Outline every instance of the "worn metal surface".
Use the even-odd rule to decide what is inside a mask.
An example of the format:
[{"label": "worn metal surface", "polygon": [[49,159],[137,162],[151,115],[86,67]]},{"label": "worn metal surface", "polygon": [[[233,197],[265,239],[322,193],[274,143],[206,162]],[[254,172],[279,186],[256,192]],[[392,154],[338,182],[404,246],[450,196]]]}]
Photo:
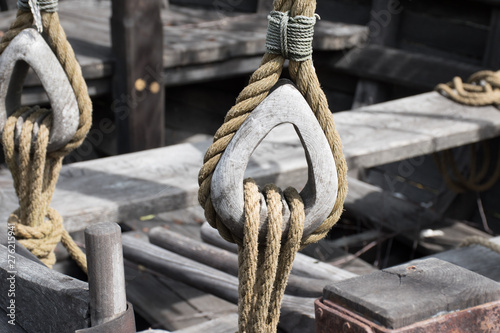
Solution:
[{"label": "worn metal surface", "polygon": [[355,333],[421,333],[436,332],[459,333],[487,333],[496,332],[500,331],[500,301],[492,302],[459,311],[439,314],[427,320],[418,322],[411,325],[396,329],[392,329],[386,328],[368,320],[357,314],[333,303],[327,300],[317,299],[315,303],[316,327],[316,333],[344,332]]},{"label": "worn metal surface", "polygon": [[[291,82],[287,80],[280,80],[276,88],[250,115],[235,134],[225,151],[213,175],[211,189],[211,196],[214,207],[225,225],[236,235],[243,236],[244,212],[243,178],[251,154],[270,131],[280,124],[293,124],[303,146],[308,164],[308,182],[300,194],[304,202],[306,215],[304,226],[304,236],[309,235],[323,222],[333,209],[337,193],[337,175],[334,160],[325,136],[311,109],[304,98]],[[261,200],[261,223],[260,238],[265,239],[266,230],[264,223],[267,217],[267,209],[265,200]],[[284,211],[283,218],[283,230],[288,230],[289,211],[287,203],[283,202]]]},{"label": "worn metal surface", "polygon": [[118,317],[110,321],[97,326],[92,327],[83,329],[76,330],[75,333],[109,333],[113,332],[120,333],[135,333],[136,331],[135,320],[133,308],[132,304],[127,302],[127,310]]},{"label": "worn metal surface", "polygon": [[43,85],[51,104],[53,116],[53,124],[50,134],[48,150],[53,151],[63,146],[72,139],[77,129],[79,121],[79,111],[75,95],[64,71],[55,55],[39,33],[33,29],[25,29],[14,38],[0,57],[0,134],[2,133],[8,116],[21,106],[21,96],[25,78],[30,66],[34,71]]}]

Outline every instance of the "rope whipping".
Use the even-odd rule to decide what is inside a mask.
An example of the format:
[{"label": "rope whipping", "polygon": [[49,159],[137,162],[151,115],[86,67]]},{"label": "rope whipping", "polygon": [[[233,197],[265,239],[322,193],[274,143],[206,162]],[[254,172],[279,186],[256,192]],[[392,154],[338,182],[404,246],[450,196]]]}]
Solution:
[{"label": "rope whipping", "polygon": [[[470,145],[470,151],[469,172],[468,176],[464,176],[460,171],[453,156],[452,150],[446,150],[440,153],[434,153],[434,159],[443,178],[448,187],[455,192],[462,193],[469,191],[480,192],[486,191],[494,185],[500,177],[500,162],[498,159],[490,172],[490,164],[492,164],[492,156],[490,146],[484,142],[480,142],[482,143]],[[484,70],[474,74],[464,83],[461,78],[456,77],[450,82],[444,84],[440,84],[435,88],[440,94],[458,103],[471,106],[483,106],[492,105],[498,107],[500,106],[500,71],[495,72]],[[483,149],[482,159],[480,164],[481,168],[477,168],[478,162],[478,151],[479,147]]]},{"label": "rope whipping", "polygon": [[[237,97],[235,105],[226,114],[224,122],[215,134],[213,143],[206,152],[203,165],[199,173],[199,201],[205,212],[205,216],[212,227],[216,228],[225,240],[239,244],[239,332],[276,332],[279,316],[279,311],[290,269],[296,253],[302,247],[318,241],[324,237],[340,217],[347,192],[347,183],[346,179],[347,167],[341,144],[326,97],[321,88],[311,60],[312,48],[312,27],[316,19],[315,13],[316,2],[312,0],[274,0],[273,11],[269,16],[269,25],[266,45],[268,49],[262,60],[260,67],[253,73],[248,84]],[[211,177],[223,153],[236,132],[254,109],[264,100],[281,75],[286,57],[290,58],[289,67],[290,76],[310,106],[327,139],[337,168],[338,186],[337,198],[329,217],[311,235],[303,235],[304,211],[303,203],[297,191],[291,188],[285,190],[283,195],[275,185],[267,185],[261,194],[253,180],[246,180],[244,184],[245,214],[244,237],[232,234],[217,215],[210,198]],[[259,199],[262,194],[265,198],[268,209],[268,220],[266,244],[258,244],[258,227],[260,223],[260,203]],[[290,208],[291,214],[289,231],[283,244],[281,227],[282,215],[281,198],[282,194]]]},{"label": "rope whipping", "polygon": [[[16,239],[50,267],[55,263],[54,248],[60,241],[81,268],[86,272],[86,256],[64,228],[61,216],[50,205],[64,157],[82,144],[91,126],[92,105],[82,73],[73,51],[60,24],[57,12],[42,11],[41,18],[45,38],[61,64],[68,78],[76,97],[80,115],[78,127],[74,136],[64,147],[52,152],[47,152],[47,148],[52,120],[51,111],[37,107],[21,107],[8,117],[3,133],[2,142],[7,163],[13,177],[15,190],[19,200],[19,207],[10,215],[8,223],[15,225]],[[17,13],[17,17],[3,37],[0,43],[0,55],[7,48],[9,44],[22,30],[32,27],[34,20],[32,12],[21,6]],[[25,118],[21,131],[17,149],[16,146],[16,124],[20,118]]]}]

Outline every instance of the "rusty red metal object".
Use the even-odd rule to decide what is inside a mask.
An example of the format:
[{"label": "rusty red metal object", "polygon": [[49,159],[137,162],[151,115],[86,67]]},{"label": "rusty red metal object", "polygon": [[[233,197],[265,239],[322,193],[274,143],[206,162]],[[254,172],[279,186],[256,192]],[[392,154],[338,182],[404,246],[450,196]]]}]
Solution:
[{"label": "rusty red metal object", "polygon": [[136,333],[135,318],[132,304],[127,302],[127,310],[118,317],[110,321],[97,326],[77,330],[75,333],[108,333],[112,332],[127,333]]},{"label": "rusty red metal object", "polygon": [[500,332],[500,301],[491,302],[463,310],[444,314],[397,329],[386,328],[368,320],[357,314],[333,303],[327,300],[320,298],[315,301],[316,325],[316,333],[382,333],[422,333],[435,332],[458,333],[485,333]]}]

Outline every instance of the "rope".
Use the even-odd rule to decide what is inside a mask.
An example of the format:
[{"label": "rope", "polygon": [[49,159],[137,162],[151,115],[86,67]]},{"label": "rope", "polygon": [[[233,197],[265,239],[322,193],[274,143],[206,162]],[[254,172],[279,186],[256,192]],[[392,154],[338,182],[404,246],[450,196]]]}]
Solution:
[{"label": "rope", "polygon": [[[64,157],[82,143],[91,125],[91,118],[92,106],[85,82],[73,51],[59,22],[58,13],[42,12],[42,22],[47,40],[67,75],[76,97],[80,114],[78,128],[72,140],[59,150],[52,152],[46,152],[52,123],[51,111],[37,107],[32,108],[22,107],[8,117],[3,133],[2,141],[7,163],[12,174],[17,195],[19,199],[19,208],[13,212],[8,221],[16,226],[16,236],[29,250],[40,258],[49,268],[55,263],[54,248],[61,241],[71,256],[86,273],[86,256],[64,228],[61,216],[50,205]],[[33,26],[33,16],[31,12],[20,9],[15,20],[3,37],[0,43],[0,55],[4,51],[15,36],[24,29]],[[19,118],[29,113],[23,124],[17,150],[15,141],[16,133],[16,124]],[[33,131],[36,127],[35,123],[41,119],[37,133]]]},{"label": "rope", "polygon": [[[470,165],[469,176],[465,177],[460,171],[454,158],[451,150],[444,151],[440,154],[434,153],[434,159],[437,165],[439,171],[448,187],[455,192],[462,193],[469,191],[482,192],[488,190],[497,182],[500,177],[500,161],[497,161],[489,178],[485,179],[488,174],[491,159],[491,153],[490,148],[485,142],[481,143],[484,153],[481,165],[481,169],[477,170],[477,148],[474,144],[470,146]],[[435,89],[442,95],[458,103],[473,106],[480,106],[493,105],[497,107],[500,105],[500,71],[495,72],[486,70],[472,74],[465,84],[460,77],[455,77],[452,81],[445,84],[439,84]]]},{"label": "rope", "polygon": [[312,58],[312,44],[314,32],[314,28],[318,15],[312,17],[302,16],[290,17],[288,12],[272,11],[268,17],[269,22],[266,39],[266,46],[267,52],[274,54],[281,54],[284,58],[288,58],[295,61],[304,61]]},{"label": "rope", "polygon": [[[238,244],[239,262],[239,332],[276,332],[283,294],[296,252],[302,247],[318,241],[324,237],[340,217],[347,192],[347,184],[346,180],[347,166],[342,150],[342,145],[324,94],[321,88],[311,60],[312,28],[316,19],[314,12],[317,3],[313,0],[274,0],[274,10],[269,17],[269,26],[266,44],[268,49],[262,60],[260,67],[253,73],[248,84],[237,97],[236,103],[227,113],[223,123],[214,136],[214,141],[205,154],[204,163],[199,173],[199,201],[205,212],[205,216],[212,227],[216,228],[224,239]],[[305,216],[303,203],[297,190],[290,188],[285,191],[284,196],[291,212],[289,231],[283,244],[282,218],[282,203],[280,191],[275,185],[267,185],[262,194],[267,201],[268,214],[266,244],[258,244],[258,234],[260,222],[260,194],[254,181],[248,179],[244,184],[244,198],[245,223],[243,237],[231,233],[218,216],[211,202],[210,191],[212,176],[222,155],[236,132],[254,109],[262,102],[279,79],[286,56],[290,59],[289,68],[290,76],[310,106],[328,141],[337,169],[338,186],[337,197],[332,211],[326,220],[311,235],[303,235],[303,225]]]},{"label": "rope", "polygon": [[492,242],[488,239],[480,236],[470,236],[465,239],[459,246],[460,247],[464,247],[472,245],[480,245],[500,254],[500,245],[496,243]]},{"label": "rope", "polygon": [[242,246],[238,246],[239,264],[239,324],[240,332],[251,333],[276,333],[279,317],[281,303],[292,264],[300,245],[305,217],[303,204],[300,196],[294,188],[288,188],[283,195],[290,207],[291,215],[290,229],[285,242],[281,247],[282,232],[281,228],[282,222],[282,204],[280,190],[274,185],[265,185],[264,194],[268,208],[268,225],[266,241],[264,251],[259,251],[258,242],[260,207],[260,194],[256,184],[253,180],[247,179],[244,184],[245,206],[245,230]]},{"label": "rope", "polygon": [[[206,152],[203,165],[199,173],[199,183],[200,187],[198,197],[200,204],[205,209],[205,216],[212,227],[217,228],[222,237],[231,242],[241,244],[242,240],[230,232],[217,215],[210,199],[210,189],[212,176],[217,164],[234,134],[249,115],[251,111],[263,101],[280,77],[285,59],[282,55],[266,53],[259,68],[253,73],[248,84],[237,97],[236,103],[228,112],[222,125],[215,134],[213,143]],[[312,109],[326,137],[333,155],[337,169],[338,189],[336,201],[329,217],[310,235],[304,236],[301,241],[301,248],[318,241],[324,237],[340,217],[347,190],[347,183],[346,179],[347,167],[342,150],[342,144],[334,123],[332,114],[328,107],[327,99],[320,86],[311,59],[300,62],[290,60],[289,69],[292,79]],[[274,5],[274,10],[283,12],[290,11],[291,16],[300,16],[314,17],[315,1],[299,0],[275,0]]]}]

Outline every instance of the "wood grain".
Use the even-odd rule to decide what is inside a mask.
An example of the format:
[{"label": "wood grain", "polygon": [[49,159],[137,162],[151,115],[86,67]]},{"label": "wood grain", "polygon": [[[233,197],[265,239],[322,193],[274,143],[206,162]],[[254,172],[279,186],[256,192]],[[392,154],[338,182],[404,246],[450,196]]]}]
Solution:
[{"label": "wood grain", "polygon": [[490,302],[500,300],[500,284],[473,272],[437,259],[428,259],[424,260],[416,260],[377,272],[333,284],[326,287],[324,293],[324,298],[355,312],[370,320],[375,321],[388,328],[397,329],[429,318],[436,315],[460,310]]},{"label": "wood grain", "polygon": [[88,278],[91,298],[90,302],[91,320],[92,326],[97,326],[113,320],[125,312],[127,308],[125,290],[125,284],[122,249],[121,244],[121,228],[115,223],[99,223],[88,227],[85,231],[85,239],[88,273]]},{"label": "wood grain", "polygon": [[89,327],[90,321],[88,284],[59,273],[23,257],[15,254],[15,274],[9,265],[7,248],[0,244],[0,278],[2,282],[0,305],[2,309],[6,309],[11,298],[7,297],[10,286],[6,279],[15,275],[15,322],[28,332],[70,332],[80,329]]}]

